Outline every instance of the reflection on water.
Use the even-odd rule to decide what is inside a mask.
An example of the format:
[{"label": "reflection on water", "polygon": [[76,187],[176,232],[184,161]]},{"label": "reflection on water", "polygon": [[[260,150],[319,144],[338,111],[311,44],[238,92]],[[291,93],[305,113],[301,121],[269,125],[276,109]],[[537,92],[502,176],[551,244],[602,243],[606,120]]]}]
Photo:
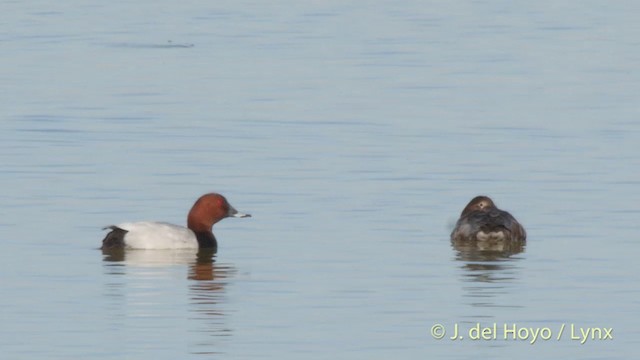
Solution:
[{"label": "reflection on water", "polygon": [[208,258],[212,263],[215,254],[206,252],[203,254],[199,251],[195,249],[171,250],[172,251],[156,250],[136,250],[114,249],[103,249],[102,252],[104,257],[103,259],[106,263],[115,262],[123,262],[125,265],[133,267],[165,267],[173,265],[192,265],[198,262],[202,258]]},{"label": "reflection on water", "polygon": [[518,263],[522,258],[515,255],[525,252],[525,242],[499,242],[490,244],[481,242],[461,241],[452,241],[452,245],[456,252],[455,260],[463,263],[460,267],[463,271],[463,282],[470,284],[464,287],[466,297],[471,299],[470,305],[476,308],[485,307],[522,307],[518,305],[501,303],[501,296],[509,293],[508,286],[518,281],[521,275]]},{"label": "reflection on water", "polygon": [[217,337],[230,336],[232,331],[225,322],[225,314],[219,304],[224,301],[224,288],[229,277],[235,273],[235,269],[228,265],[215,264],[214,257],[215,253],[210,250],[200,250],[197,255],[195,261],[190,265],[188,279],[193,281],[189,285],[190,318],[199,324],[196,331],[206,335],[202,340],[196,343],[192,353],[199,354],[208,354],[217,353],[220,351],[214,351]]},{"label": "reflection on water", "polygon": [[470,261],[496,261],[502,259],[508,259],[513,255],[523,253],[526,246],[526,242],[505,242],[497,241],[493,242],[467,241],[456,240],[451,242],[453,247],[457,252],[456,257],[457,260]]},{"label": "reflection on water", "polygon": [[[219,353],[219,338],[231,336],[232,330],[226,325],[224,306],[226,302],[224,291],[229,278],[235,273],[234,267],[228,264],[216,264],[215,259],[215,252],[210,250],[192,250],[176,251],[144,250],[102,249],[105,273],[112,279],[106,283],[106,296],[114,301],[109,306],[113,326],[119,328],[126,325],[133,317],[139,323],[141,318],[150,317],[158,313],[157,308],[176,307],[183,303],[186,312],[185,316],[188,320],[188,332],[195,342],[191,348],[193,354],[208,354]],[[182,289],[175,287],[173,276],[176,272],[183,273],[185,264],[188,268],[183,280],[187,292],[186,296],[178,296],[185,293]],[[140,329],[138,324],[139,331],[151,332],[157,329]],[[203,335],[196,337],[191,334]]]}]

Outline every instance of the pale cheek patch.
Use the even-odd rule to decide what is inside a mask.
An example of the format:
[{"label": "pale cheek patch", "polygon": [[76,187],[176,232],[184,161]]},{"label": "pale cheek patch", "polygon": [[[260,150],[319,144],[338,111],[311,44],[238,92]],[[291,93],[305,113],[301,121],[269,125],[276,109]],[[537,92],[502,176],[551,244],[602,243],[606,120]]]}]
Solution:
[{"label": "pale cheek patch", "polygon": [[503,231],[495,232],[491,232],[487,233],[483,231],[479,231],[476,236],[478,241],[505,241],[505,235]]}]

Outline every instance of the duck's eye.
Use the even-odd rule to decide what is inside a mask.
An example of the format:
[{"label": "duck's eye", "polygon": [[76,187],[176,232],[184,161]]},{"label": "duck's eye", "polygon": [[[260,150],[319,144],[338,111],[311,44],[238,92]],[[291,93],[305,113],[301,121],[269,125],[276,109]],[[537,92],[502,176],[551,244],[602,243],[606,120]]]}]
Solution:
[{"label": "duck's eye", "polygon": [[216,206],[220,209],[226,210],[228,205],[227,204],[223,199],[217,199],[216,202]]}]

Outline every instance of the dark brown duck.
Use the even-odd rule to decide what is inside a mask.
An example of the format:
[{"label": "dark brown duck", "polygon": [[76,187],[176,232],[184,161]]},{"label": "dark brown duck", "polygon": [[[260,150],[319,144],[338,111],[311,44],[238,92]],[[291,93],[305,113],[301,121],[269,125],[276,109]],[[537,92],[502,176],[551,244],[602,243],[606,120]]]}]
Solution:
[{"label": "dark brown duck", "polygon": [[475,196],[463,210],[451,234],[452,241],[511,242],[524,242],[526,239],[526,232],[522,226],[511,214],[506,211],[499,209],[489,197],[485,196]]}]

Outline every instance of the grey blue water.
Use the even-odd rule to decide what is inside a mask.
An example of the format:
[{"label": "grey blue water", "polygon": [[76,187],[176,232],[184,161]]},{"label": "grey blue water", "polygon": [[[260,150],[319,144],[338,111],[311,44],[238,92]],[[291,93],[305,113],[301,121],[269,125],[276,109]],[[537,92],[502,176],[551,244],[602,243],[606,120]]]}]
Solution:
[{"label": "grey blue water", "polygon": [[[0,318],[0,351],[2,359],[390,359],[545,358],[630,359],[638,344],[640,299],[637,231],[640,212],[640,50],[639,3],[631,1],[510,2],[496,1],[259,2],[255,1],[184,2],[2,1],[0,35]],[[220,245],[216,255],[186,251],[136,251],[107,255],[98,250],[105,226],[125,221],[156,220],[185,225],[187,212],[197,197],[211,191],[221,192],[239,210],[253,214],[249,219],[225,219],[213,228]],[[529,236],[525,247],[514,251],[486,253],[452,245],[448,237],[461,210],[473,196],[488,195],[523,224]],[[456,326],[462,339],[452,339]]]}]

